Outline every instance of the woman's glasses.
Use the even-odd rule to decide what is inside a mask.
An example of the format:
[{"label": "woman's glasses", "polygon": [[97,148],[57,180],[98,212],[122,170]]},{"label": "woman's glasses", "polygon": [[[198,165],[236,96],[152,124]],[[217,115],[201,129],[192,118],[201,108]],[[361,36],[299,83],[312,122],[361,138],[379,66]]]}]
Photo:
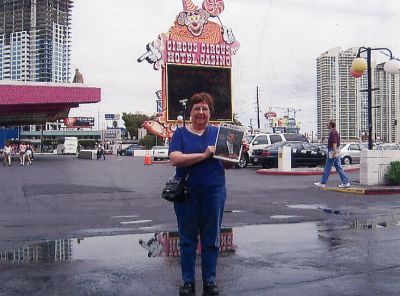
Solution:
[{"label": "woman's glasses", "polygon": [[191,110],[198,112],[202,112],[200,111],[204,112],[208,112],[211,110],[207,107],[203,106],[201,107],[193,107],[193,109]]}]

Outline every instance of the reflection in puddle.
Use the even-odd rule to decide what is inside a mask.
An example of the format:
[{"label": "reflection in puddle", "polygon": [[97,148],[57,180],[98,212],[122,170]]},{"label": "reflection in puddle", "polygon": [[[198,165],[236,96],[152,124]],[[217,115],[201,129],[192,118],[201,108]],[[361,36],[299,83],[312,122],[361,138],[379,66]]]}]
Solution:
[{"label": "reflection in puddle", "polygon": [[72,239],[65,239],[61,240],[48,241],[28,246],[25,246],[6,251],[0,252],[0,261],[7,261],[13,263],[25,263],[41,261],[63,261],[70,260],[72,256]]},{"label": "reflection in puddle", "polygon": [[[160,232],[153,234],[129,235],[120,235],[105,237],[94,237],[67,239],[42,242],[13,249],[5,250],[0,250],[0,262],[19,263],[29,263],[41,261],[45,262],[74,260],[102,257],[102,256],[111,258],[110,255],[114,253],[116,248],[118,248],[118,256],[125,257],[146,257],[145,249],[147,252],[147,257],[179,257],[180,251],[178,234],[175,230],[171,232]],[[221,255],[227,255],[235,252],[236,246],[233,242],[233,228],[222,228],[220,236],[220,251]],[[201,246],[199,242],[197,250],[197,254],[201,254]]]},{"label": "reflection in puddle", "polygon": [[400,226],[400,214],[386,214],[378,215],[368,218],[352,220],[338,220],[326,221],[318,224],[318,238],[329,241],[331,247],[336,247],[341,245],[352,236],[348,231],[355,230],[378,229],[383,228],[396,227]]},{"label": "reflection in puddle", "polygon": [[350,227],[354,229],[363,229],[384,228],[389,227],[400,226],[400,215],[399,213],[396,213],[392,214],[388,214],[378,215],[371,218],[362,220],[360,219],[355,220],[351,223]]},{"label": "reflection in puddle", "polygon": [[[176,257],[180,255],[180,246],[179,241],[178,232],[161,232],[153,234],[155,235],[146,242],[140,238],[139,244],[148,251],[148,257],[158,257],[171,256]],[[232,228],[222,228],[220,236],[220,254],[232,253],[236,251],[236,247],[233,242],[233,232]],[[200,237],[199,235],[198,240],[197,252],[198,256],[201,252]]]}]

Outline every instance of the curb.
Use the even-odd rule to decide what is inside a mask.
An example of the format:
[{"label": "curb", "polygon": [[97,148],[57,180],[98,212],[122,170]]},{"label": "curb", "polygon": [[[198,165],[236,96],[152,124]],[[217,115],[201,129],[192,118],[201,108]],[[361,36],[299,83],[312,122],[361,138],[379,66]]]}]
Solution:
[{"label": "curb", "polygon": [[155,164],[163,164],[170,163],[170,161],[168,160],[162,160],[156,161],[152,160],[152,164],[154,165]]},{"label": "curb", "polygon": [[320,188],[321,190],[338,192],[354,194],[365,195],[385,195],[396,194],[400,194],[400,188],[359,188],[355,187],[349,188],[340,188],[330,187],[326,187],[324,188]]},{"label": "curb", "polygon": [[[310,175],[322,175],[323,173],[323,169],[304,171],[277,171],[277,169],[260,169],[255,171],[257,174],[266,175],[292,175],[297,176],[297,175],[301,176]],[[358,172],[360,169],[360,167],[357,167],[353,168],[344,168],[345,172]],[[330,174],[337,174],[336,170],[332,170]]]},{"label": "curb", "polygon": [[326,188],[321,188],[321,190],[330,191],[346,193],[349,193],[362,195],[366,195],[365,190],[365,188],[340,188],[328,187],[324,187]]}]

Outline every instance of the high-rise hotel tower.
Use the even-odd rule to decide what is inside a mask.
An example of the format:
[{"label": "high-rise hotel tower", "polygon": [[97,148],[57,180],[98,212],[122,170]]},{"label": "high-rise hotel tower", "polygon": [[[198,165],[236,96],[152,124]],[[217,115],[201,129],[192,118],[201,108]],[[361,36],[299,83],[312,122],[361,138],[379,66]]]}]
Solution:
[{"label": "high-rise hotel tower", "polygon": [[73,0],[0,0],[0,80],[7,79],[21,81],[52,82],[69,82],[70,78],[70,32],[71,12],[73,5]]},{"label": "high-rise hotel tower", "polygon": [[[358,52],[358,48],[352,48],[344,50],[340,47],[329,49],[318,57],[316,62],[317,74],[317,134],[319,139],[326,139],[328,133],[327,122],[332,119],[336,121],[342,140],[349,141],[353,140],[358,141],[368,134],[368,103],[366,88],[367,90],[367,72],[361,77],[356,79],[351,76],[350,71],[351,64]],[[372,113],[373,139],[379,142],[400,142],[400,79],[399,75],[386,74],[383,70],[383,64],[377,64],[372,60],[372,87],[374,90],[372,93]]]}]

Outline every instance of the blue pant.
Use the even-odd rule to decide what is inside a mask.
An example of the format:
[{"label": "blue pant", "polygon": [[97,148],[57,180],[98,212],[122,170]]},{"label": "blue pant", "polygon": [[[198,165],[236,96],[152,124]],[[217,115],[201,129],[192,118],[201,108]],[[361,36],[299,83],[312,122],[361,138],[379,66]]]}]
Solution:
[{"label": "blue pant", "polygon": [[198,234],[200,234],[201,242],[201,250],[202,278],[203,282],[215,282],[217,261],[219,253],[220,239],[220,231],[226,197],[226,191],[225,184],[213,187],[193,189],[189,189],[189,199],[184,203],[175,203],[174,206],[178,222],[178,228],[180,243],[182,281],[191,283],[195,282],[195,268]]},{"label": "blue pant", "polygon": [[341,161],[340,156],[335,157],[337,158],[330,158],[328,157],[324,168],[323,175],[321,181],[322,185],[326,183],[329,177],[331,170],[332,166],[334,165],[337,172],[343,184],[347,183],[350,181],[349,180],[341,165]]}]

